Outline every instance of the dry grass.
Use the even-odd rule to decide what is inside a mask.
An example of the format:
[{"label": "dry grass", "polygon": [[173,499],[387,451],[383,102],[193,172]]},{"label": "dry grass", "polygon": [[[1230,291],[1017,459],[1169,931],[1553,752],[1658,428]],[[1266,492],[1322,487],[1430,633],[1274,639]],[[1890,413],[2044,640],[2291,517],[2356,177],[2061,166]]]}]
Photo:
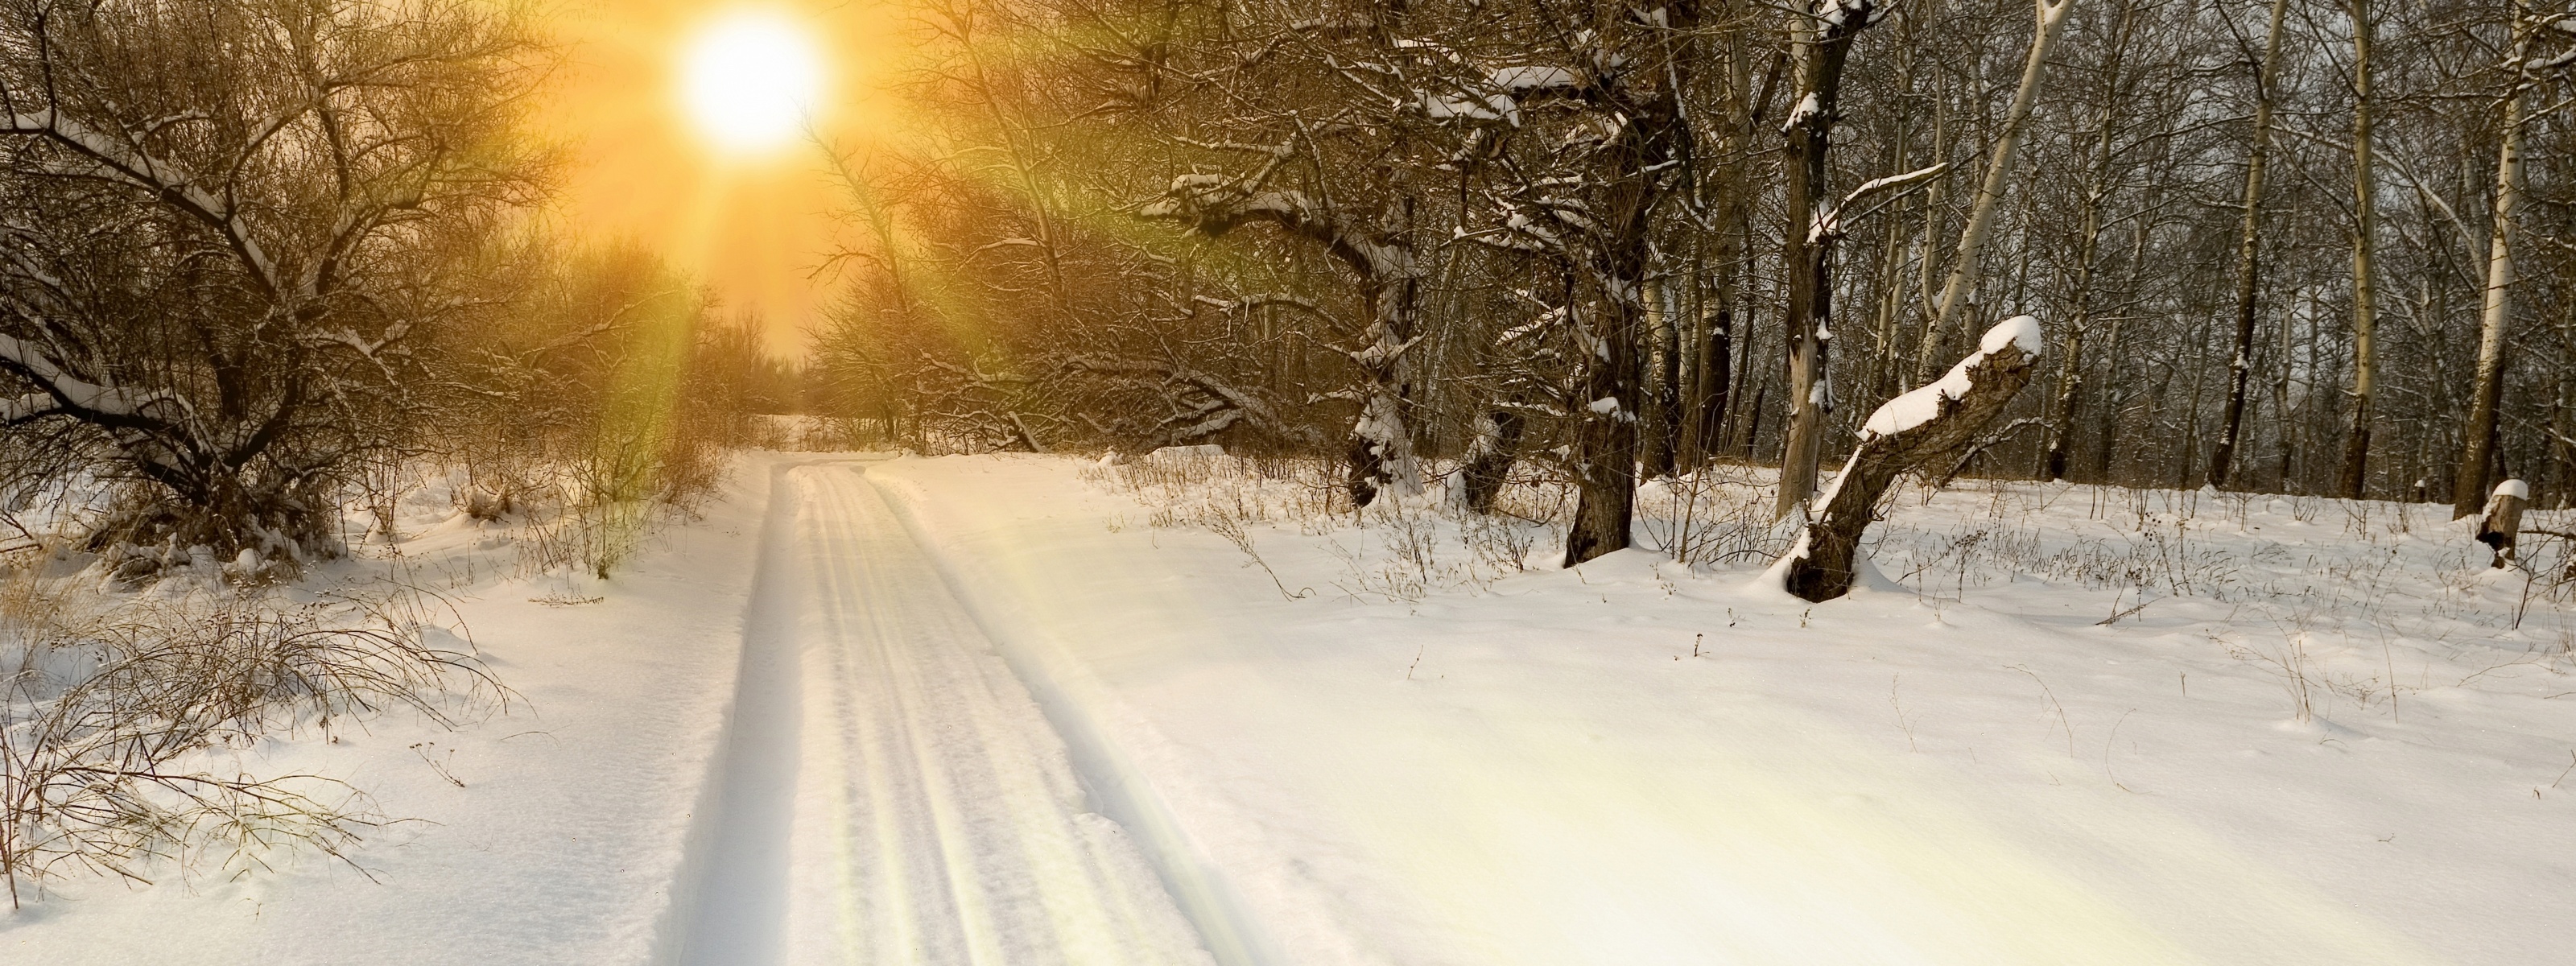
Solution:
[{"label": "dry grass", "polygon": [[248,754],[264,740],[327,731],[343,723],[402,708],[443,726],[507,699],[507,693],[472,654],[431,645],[421,609],[434,604],[410,590],[367,597],[326,595],[295,604],[270,591],[204,586],[180,592],[114,593],[95,571],[48,578],[34,567],[19,567],[0,585],[0,874],[15,904],[63,876],[105,874],[143,883],[170,874],[239,876],[307,851],[347,860],[350,847],[385,821],[362,793],[332,778],[303,774],[252,774]]}]

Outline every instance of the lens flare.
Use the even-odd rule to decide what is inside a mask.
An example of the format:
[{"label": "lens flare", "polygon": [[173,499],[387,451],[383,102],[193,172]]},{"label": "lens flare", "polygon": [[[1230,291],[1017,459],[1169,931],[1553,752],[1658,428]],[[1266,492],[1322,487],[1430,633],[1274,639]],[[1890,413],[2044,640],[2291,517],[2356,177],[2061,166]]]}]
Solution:
[{"label": "lens flare", "polygon": [[686,110],[704,136],[717,147],[730,153],[750,154],[771,151],[793,143],[810,123],[824,86],[823,57],[806,30],[792,20],[774,13],[746,12],[728,16],[708,26],[686,49],[681,72],[681,97]]}]

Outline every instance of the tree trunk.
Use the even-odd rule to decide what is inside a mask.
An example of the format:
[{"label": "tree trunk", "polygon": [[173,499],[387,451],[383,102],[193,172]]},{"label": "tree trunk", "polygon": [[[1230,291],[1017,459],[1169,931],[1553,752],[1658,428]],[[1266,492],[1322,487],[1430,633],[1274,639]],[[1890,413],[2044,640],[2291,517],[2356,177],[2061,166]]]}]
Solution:
[{"label": "tree trunk", "polygon": [[[2560,326],[2559,350],[2550,427],[2550,451],[2555,470],[2555,484],[2550,505],[2563,509],[2576,506],[2576,302],[2566,307]],[[2576,553],[2570,553],[2570,566],[2576,569]]]},{"label": "tree trunk", "polygon": [[1564,558],[1570,567],[1630,545],[1639,431],[1638,341],[1645,324],[1651,219],[1661,191],[1661,173],[1679,141],[1690,137],[1681,109],[1681,85],[1691,58],[1690,38],[1697,28],[1696,3],[1680,2],[1665,7],[1671,42],[1662,53],[1669,68],[1661,85],[1631,93],[1635,99],[1621,109],[1625,121],[1600,153],[1604,172],[1610,179],[1602,196],[1602,222],[1590,267],[1598,288],[1593,319],[1588,319],[1593,349],[1575,429],[1577,504]]},{"label": "tree trunk", "polygon": [[1723,300],[1719,302],[1709,316],[1691,395],[1694,401],[1685,442],[1688,447],[1687,468],[1695,469],[1723,448],[1723,431],[1728,413],[1729,389],[1732,380],[1733,312]]},{"label": "tree trunk", "polygon": [[1788,297],[1783,326],[1787,339],[1790,416],[1774,518],[1784,518],[1802,507],[1813,495],[1825,415],[1829,412],[1830,396],[1824,381],[1827,371],[1831,313],[1830,240],[1818,216],[1827,214],[1828,152],[1837,115],[1841,75],[1852,41],[1876,16],[1870,0],[1841,0],[1841,17],[1801,19],[1795,43],[1798,99],[1787,122],[1787,223],[1784,233],[1783,265]]},{"label": "tree trunk", "polygon": [[2366,487],[2376,370],[2374,269],[2376,211],[2374,183],[2371,87],[2371,44],[2375,26],[2370,14],[2369,0],[2350,0],[2349,10],[2355,30],[2353,75],[2355,95],[2354,144],[2353,326],[2355,351],[2352,405],[2335,493],[2346,499],[2361,499]]},{"label": "tree trunk", "polygon": [[1828,493],[1822,513],[1807,525],[1797,548],[1788,556],[1783,577],[1786,590],[1808,601],[1821,602],[1847,594],[1858,566],[1860,542],[1886,489],[1903,473],[1959,454],[2030,380],[2039,337],[2036,321],[2021,317],[1990,330],[1977,353],[1957,365],[1938,383],[1919,389],[1886,404],[1866,423],[1859,444]]},{"label": "tree trunk", "polygon": [[2250,382],[2259,279],[2259,250],[2262,189],[2267,166],[2273,106],[2273,86],[2277,73],[2287,0],[2273,0],[2263,57],[2256,80],[2256,104],[2242,210],[2241,231],[2237,262],[2236,338],[2229,365],[2230,383],[2219,435],[2208,465],[2206,484],[2222,488],[2227,487],[2241,435],[2248,386]]},{"label": "tree trunk", "polygon": [[2489,259],[2481,320],[2479,350],[2470,414],[2463,435],[2463,446],[2453,490],[2455,519],[2478,512],[2492,468],[2498,426],[2497,409],[2501,400],[2506,334],[2510,318],[2510,289],[2516,278],[2511,248],[2512,218],[2520,194],[2524,116],[2524,66],[2532,29],[2529,16],[2516,16],[2509,66],[2510,86],[2501,106],[2501,144],[2496,176]]},{"label": "tree trunk", "polygon": [[[1746,149],[1754,140],[1754,93],[1751,59],[1755,51],[1739,30],[1728,32],[1723,124],[1714,189],[1714,230],[1695,243],[1692,279],[1692,338],[1700,340],[1684,404],[1683,468],[1694,469],[1724,449],[1733,377],[1736,334],[1734,304],[1740,295],[1741,262],[1749,246],[1751,186],[1747,182]],[[1732,18],[1737,12],[1731,3],[1726,15]]]},{"label": "tree trunk", "polygon": [[2120,85],[2124,53],[2134,20],[2135,3],[2123,0],[2102,81],[2104,93],[2097,115],[2097,133],[2085,191],[2071,314],[2058,363],[2059,379],[2047,422],[2049,437],[2040,459],[2040,478],[2053,481],[2066,478],[2075,432],[2075,420],[2082,398],[2084,340],[2092,320],[2092,294],[2099,260],[2102,212],[2109,198],[2109,167],[2114,156],[2116,123],[2124,92]]},{"label": "tree trunk", "polygon": [[1643,474],[1649,478],[1670,476],[1674,472],[1676,440],[1679,422],[1678,381],[1680,344],[1673,307],[1666,301],[1667,289],[1660,281],[1647,280],[1641,292],[1647,351],[1641,354],[1644,367],[1641,380],[1640,452]]},{"label": "tree trunk", "polygon": [[1982,184],[1971,205],[1969,223],[1963,231],[1953,267],[1944,286],[1938,310],[1918,351],[1914,382],[1927,380],[1950,327],[1959,319],[1970,289],[1978,282],[1982,249],[2014,172],[2019,143],[2045,75],[2046,58],[2074,6],[2074,0],[2035,0],[2035,32],[2024,70]]},{"label": "tree trunk", "polygon": [[1460,499],[1465,508],[1479,514],[1490,513],[1507,479],[1526,425],[1526,419],[1515,409],[1498,407],[1479,417],[1460,469],[1461,477]]}]

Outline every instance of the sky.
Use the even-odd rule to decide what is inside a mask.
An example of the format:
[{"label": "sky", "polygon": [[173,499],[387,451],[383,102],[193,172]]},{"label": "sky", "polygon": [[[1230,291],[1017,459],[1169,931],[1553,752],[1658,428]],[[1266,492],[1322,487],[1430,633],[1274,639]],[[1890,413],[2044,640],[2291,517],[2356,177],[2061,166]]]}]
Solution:
[{"label": "sky", "polygon": [[755,154],[727,149],[690,113],[683,95],[682,64],[693,42],[713,28],[743,15],[769,15],[799,26],[819,53],[825,80],[811,120],[826,139],[849,150],[865,150],[893,128],[892,100],[879,95],[899,48],[901,27],[891,4],[877,1],[756,3],[697,0],[565,0],[549,17],[564,58],[545,98],[534,108],[541,130],[561,139],[567,155],[550,215],[583,239],[633,239],[709,286],[727,311],[758,312],[774,352],[793,356],[831,291],[830,280],[812,276],[841,233],[830,214],[838,202],[817,148],[806,142]]}]

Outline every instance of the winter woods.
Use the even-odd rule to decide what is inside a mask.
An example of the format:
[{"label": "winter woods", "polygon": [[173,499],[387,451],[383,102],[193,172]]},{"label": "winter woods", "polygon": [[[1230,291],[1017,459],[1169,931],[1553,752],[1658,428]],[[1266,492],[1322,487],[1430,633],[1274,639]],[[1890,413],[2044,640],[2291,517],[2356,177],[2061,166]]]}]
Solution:
[{"label": "winter woods", "polygon": [[513,82],[511,25],[463,5],[435,5],[409,23],[364,8],[282,4],[64,5],[27,2],[0,9],[0,212],[8,321],[0,323],[0,372],[11,378],[0,422],[20,458],[90,464],[161,493],[107,526],[125,540],[291,556],[322,546],[340,485],[356,460],[394,446],[426,395],[421,344],[477,302],[455,274],[495,209],[519,200],[528,186],[501,134],[497,90]]},{"label": "winter woods", "polygon": [[1925,379],[1965,333],[2026,312],[2045,346],[1968,471],[2090,481],[2449,500],[2475,511],[2494,478],[2531,479],[2536,505],[2562,505],[2576,488],[2576,185],[2576,10],[2532,0],[2476,4],[2063,2],[1582,5],[953,2],[920,18],[941,65],[919,81],[946,106],[937,155],[888,165],[869,189],[883,244],[862,245],[825,384],[885,384],[867,415],[1011,448],[1036,435],[1125,449],[1213,441],[1248,450],[1338,454],[1352,504],[1433,484],[1478,507],[1504,472],[1560,479],[1574,496],[1568,562],[1623,547],[1636,474],[1671,475],[1716,458],[1783,465],[1782,513],[1806,503],[1820,464],[1858,445],[1861,416]]},{"label": "winter woods", "polygon": [[[2193,0],[1623,5],[1175,3],[931,0],[909,8],[916,59],[898,94],[929,108],[893,149],[836,152],[849,245],[824,267],[843,295],[814,338],[809,403],[883,438],[956,449],[1146,448],[1203,442],[1334,460],[1347,506],[1434,489],[1481,509],[1504,478],[1558,480],[1570,496],[1568,561],[1625,547],[1636,486],[1721,459],[1782,466],[1777,512],[1797,515],[1876,405],[1914,388],[1994,320],[2031,314],[2047,347],[1967,472],[2135,484],[2411,497],[2477,510],[2495,479],[2528,479],[2542,508],[2576,492],[2576,240],[2568,237],[2576,17],[2563,2],[2202,4]],[[391,14],[363,4],[23,5],[8,10],[6,316],[0,330],[0,418],[18,466],[88,467],[158,494],[115,523],[120,540],[290,555],[320,545],[315,508],[374,456],[414,448],[448,413],[533,412],[508,401],[598,344],[615,344],[600,387],[644,385],[645,321],[707,314],[693,292],[656,303],[639,281],[570,280],[609,261],[493,254],[544,168],[505,128],[537,48],[514,21],[466,4]],[[615,307],[548,301],[585,284]],[[190,44],[210,31],[258,43]]]}]

